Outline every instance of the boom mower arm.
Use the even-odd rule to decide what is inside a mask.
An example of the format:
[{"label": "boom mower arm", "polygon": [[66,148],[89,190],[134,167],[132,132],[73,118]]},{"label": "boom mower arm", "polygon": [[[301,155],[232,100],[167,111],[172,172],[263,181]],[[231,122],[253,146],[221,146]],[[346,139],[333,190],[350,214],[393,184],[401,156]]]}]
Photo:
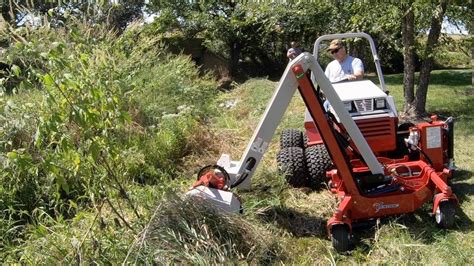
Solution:
[{"label": "boom mower arm", "polygon": [[[344,107],[342,102],[314,56],[309,53],[305,52],[290,62],[284,72],[283,76],[266,109],[240,161],[231,161],[229,155],[223,154],[217,163],[220,166],[224,168],[230,176],[230,187],[249,188],[251,178],[263,155],[267,149],[276,129],[280,122],[298,86],[298,80],[294,73],[295,69],[299,67],[302,72],[298,75],[303,75],[310,69],[316,81],[332,105],[334,109],[370,170],[375,175],[384,173],[383,169],[353,120],[347,111]],[[317,95],[313,87],[312,91],[306,92],[306,96],[301,92],[307,106],[314,105],[317,100]],[[315,116],[324,114],[317,114],[316,110],[309,108],[312,116],[318,127],[321,126]],[[343,156],[342,153],[337,154],[333,154],[333,149],[339,149],[339,147],[326,147],[332,157],[338,156]],[[327,135],[335,133],[332,132],[326,132]],[[336,167],[340,167],[336,162]]]}]

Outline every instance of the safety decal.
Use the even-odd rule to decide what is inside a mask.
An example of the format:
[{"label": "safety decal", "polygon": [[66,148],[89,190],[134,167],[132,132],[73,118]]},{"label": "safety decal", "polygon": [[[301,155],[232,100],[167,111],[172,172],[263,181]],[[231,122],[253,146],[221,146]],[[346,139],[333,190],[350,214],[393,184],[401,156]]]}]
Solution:
[{"label": "safety decal", "polygon": [[441,127],[428,127],[427,129],[426,127],[427,141],[426,148],[429,149],[433,148],[437,148],[441,147]]}]

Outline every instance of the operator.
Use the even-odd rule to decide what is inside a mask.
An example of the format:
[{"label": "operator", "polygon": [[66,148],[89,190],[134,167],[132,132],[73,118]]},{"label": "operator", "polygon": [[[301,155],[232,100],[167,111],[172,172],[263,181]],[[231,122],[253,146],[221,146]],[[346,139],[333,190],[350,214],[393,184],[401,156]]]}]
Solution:
[{"label": "operator", "polygon": [[[346,80],[355,80],[362,79],[364,75],[364,67],[362,61],[358,58],[347,55],[343,42],[339,39],[335,39],[331,41],[331,42],[327,50],[330,52],[334,60],[328,64],[325,70],[325,74],[332,83],[341,81]],[[326,111],[330,110],[329,109],[330,104],[326,99],[323,105]]]},{"label": "operator", "polygon": [[299,46],[298,42],[294,41],[293,41],[290,43],[291,47],[287,52],[287,57],[288,57],[290,61],[295,58],[302,53],[302,49]]},{"label": "operator", "polygon": [[335,39],[331,41],[328,49],[327,49],[335,60],[334,60],[328,64],[325,71],[325,75],[328,77],[331,82],[336,82],[344,80],[355,80],[362,79],[364,75],[364,67],[362,61],[358,58],[347,55],[346,50],[343,43],[340,39]]}]

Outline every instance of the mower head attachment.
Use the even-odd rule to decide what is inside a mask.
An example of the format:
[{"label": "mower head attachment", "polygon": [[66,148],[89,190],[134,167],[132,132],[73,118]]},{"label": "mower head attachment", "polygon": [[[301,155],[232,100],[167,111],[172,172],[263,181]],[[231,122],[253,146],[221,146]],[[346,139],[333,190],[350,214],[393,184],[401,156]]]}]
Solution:
[{"label": "mower head attachment", "polygon": [[234,213],[242,212],[241,203],[238,197],[233,193],[229,191],[229,176],[226,170],[222,167],[218,165],[209,165],[202,168],[198,173],[197,180],[186,194],[188,196],[194,196],[202,199],[206,205],[210,206],[222,211]]}]

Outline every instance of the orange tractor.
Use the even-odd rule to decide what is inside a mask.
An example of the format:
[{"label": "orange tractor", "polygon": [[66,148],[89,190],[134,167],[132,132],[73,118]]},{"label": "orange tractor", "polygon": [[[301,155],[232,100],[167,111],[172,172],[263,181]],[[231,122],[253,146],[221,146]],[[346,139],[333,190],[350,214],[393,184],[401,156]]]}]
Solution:
[{"label": "orange tractor", "polygon": [[[282,148],[277,159],[289,183],[298,186],[310,185],[318,182],[327,181],[332,192],[339,198],[340,202],[332,217],[327,222],[327,230],[335,249],[340,252],[349,250],[353,224],[381,217],[413,212],[426,202],[433,201],[432,212],[438,225],[445,228],[453,226],[457,199],[446,182],[453,172],[453,123],[451,118],[446,121],[440,121],[434,115],[431,121],[397,127],[398,121],[391,96],[387,95],[372,39],[365,33],[325,35],[315,42],[315,51],[320,41],[332,38],[345,38],[360,37],[369,39],[376,64],[382,89],[376,91],[370,81],[349,81],[333,84],[327,78],[317,60],[317,54],[303,53],[289,63],[269,104],[240,161],[232,161],[228,155],[223,154],[216,164],[203,168],[198,175],[198,181],[187,194],[203,198],[218,210],[238,213],[242,208],[239,198],[232,192],[233,188],[249,188],[251,178],[263,155],[294,93],[298,90],[307,108],[305,134],[295,130],[284,131],[280,143]],[[361,91],[369,91],[370,98],[351,98],[343,95],[349,86],[358,86]],[[332,106],[327,111],[323,105],[322,93]]]}]

